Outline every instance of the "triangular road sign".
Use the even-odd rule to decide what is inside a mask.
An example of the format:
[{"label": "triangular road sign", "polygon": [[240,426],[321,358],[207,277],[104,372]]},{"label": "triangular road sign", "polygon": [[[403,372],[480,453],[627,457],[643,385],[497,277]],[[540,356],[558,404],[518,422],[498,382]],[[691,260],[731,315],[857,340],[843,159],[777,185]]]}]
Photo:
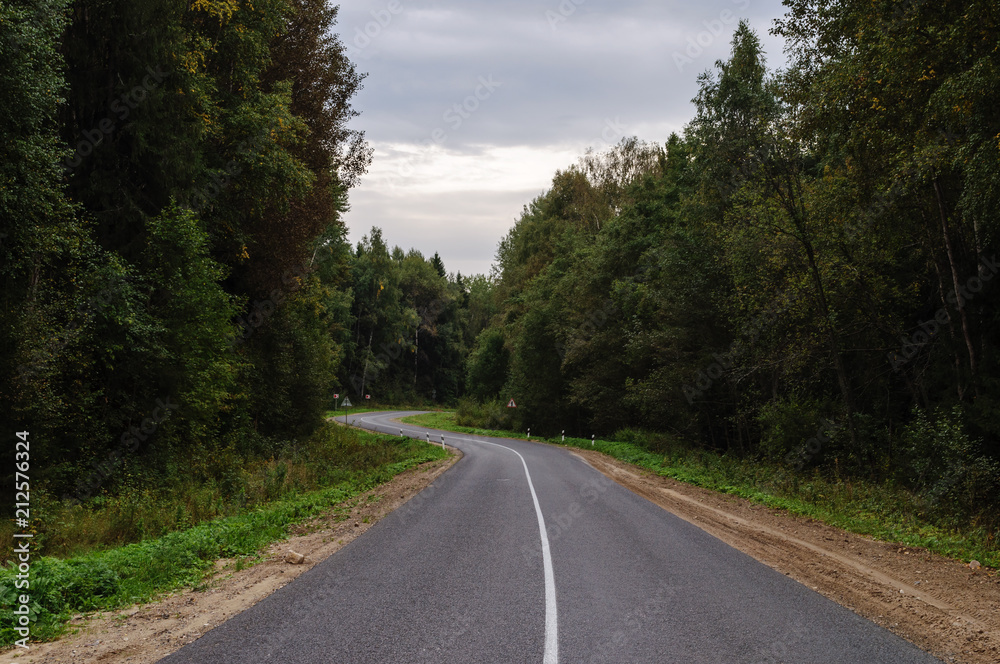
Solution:
[{"label": "triangular road sign", "polygon": [[517,407],[515,402],[514,399],[511,399],[507,405],[508,408],[515,408]]},{"label": "triangular road sign", "polygon": [[345,397],[345,398],[342,403],[341,406],[345,408],[349,408],[352,407],[349,397]]}]

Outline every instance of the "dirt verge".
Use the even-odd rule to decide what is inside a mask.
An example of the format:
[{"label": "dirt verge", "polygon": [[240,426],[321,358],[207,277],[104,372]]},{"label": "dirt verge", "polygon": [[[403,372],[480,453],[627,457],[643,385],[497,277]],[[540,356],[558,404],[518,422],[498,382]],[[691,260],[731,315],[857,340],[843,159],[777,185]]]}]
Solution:
[{"label": "dirt verge", "polygon": [[[365,532],[380,519],[399,507],[432,482],[460,458],[462,453],[452,449],[455,455],[447,459],[427,463],[398,475],[389,482],[358,496],[311,521],[293,528],[291,537],[268,548],[262,561],[251,567],[237,571],[233,560],[218,561],[216,574],[199,589],[179,591],[157,602],[75,619],[70,626],[70,635],[49,643],[32,643],[29,651],[18,649],[0,653],[0,663],[11,662],[37,664],[80,662],[145,664],[155,662],[190,642],[279,589]],[[285,556],[290,551],[305,555],[305,560],[299,564],[286,563]]]},{"label": "dirt verge", "polygon": [[975,571],[965,564],[919,549],[886,543],[846,532],[804,517],[800,517],[666,478],[591,450],[576,450],[576,454],[615,481],[723,541],[926,650],[945,661],[966,664],[997,664],[1000,660],[1000,578],[995,571],[983,569]]}]

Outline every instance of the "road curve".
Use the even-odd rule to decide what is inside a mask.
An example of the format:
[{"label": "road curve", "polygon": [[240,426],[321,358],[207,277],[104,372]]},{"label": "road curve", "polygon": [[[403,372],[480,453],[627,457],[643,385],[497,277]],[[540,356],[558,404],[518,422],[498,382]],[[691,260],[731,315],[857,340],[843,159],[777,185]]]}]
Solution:
[{"label": "road curve", "polygon": [[926,664],[940,661],[911,644],[738,551],[604,477],[568,449],[523,441],[442,432],[394,421],[412,412],[351,415],[351,423],[373,430],[433,440],[461,449],[465,456],[433,484],[347,546],[266,599],[163,660],[166,664],[271,662],[359,664],[425,662],[576,663],[621,662],[761,664]]}]

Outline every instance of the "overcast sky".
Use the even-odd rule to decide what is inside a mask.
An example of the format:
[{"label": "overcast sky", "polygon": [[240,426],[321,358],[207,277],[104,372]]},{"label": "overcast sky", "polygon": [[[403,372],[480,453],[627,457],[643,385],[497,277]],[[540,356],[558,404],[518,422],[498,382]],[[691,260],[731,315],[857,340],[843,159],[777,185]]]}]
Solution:
[{"label": "overcast sky", "polygon": [[783,10],[780,0],[705,0],[698,2],[635,0],[441,0],[359,0],[342,2],[337,29],[359,71],[368,75],[354,105],[362,113],[351,125],[365,132],[375,158],[360,186],[352,191],[347,223],[353,245],[374,226],[381,227],[388,245],[419,249],[427,257],[439,252],[449,272],[488,273],[498,245],[526,205],[549,187],[555,171],[571,165],[590,147],[602,150],[626,135],[661,143],[692,119],[697,75],[728,55],[731,36],[740,18],[747,19],[761,37],[771,68],[783,65],[782,42],[767,33]]}]

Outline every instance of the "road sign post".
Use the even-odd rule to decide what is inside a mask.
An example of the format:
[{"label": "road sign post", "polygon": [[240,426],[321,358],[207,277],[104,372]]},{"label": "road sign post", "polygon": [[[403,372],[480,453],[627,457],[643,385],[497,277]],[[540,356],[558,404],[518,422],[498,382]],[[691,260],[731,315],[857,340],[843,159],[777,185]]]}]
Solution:
[{"label": "road sign post", "polygon": [[346,395],[341,405],[345,410],[345,421],[344,419],[345,426],[348,422],[347,419],[347,414],[346,409],[347,409],[353,406],[349,398],[350,397]]}]

